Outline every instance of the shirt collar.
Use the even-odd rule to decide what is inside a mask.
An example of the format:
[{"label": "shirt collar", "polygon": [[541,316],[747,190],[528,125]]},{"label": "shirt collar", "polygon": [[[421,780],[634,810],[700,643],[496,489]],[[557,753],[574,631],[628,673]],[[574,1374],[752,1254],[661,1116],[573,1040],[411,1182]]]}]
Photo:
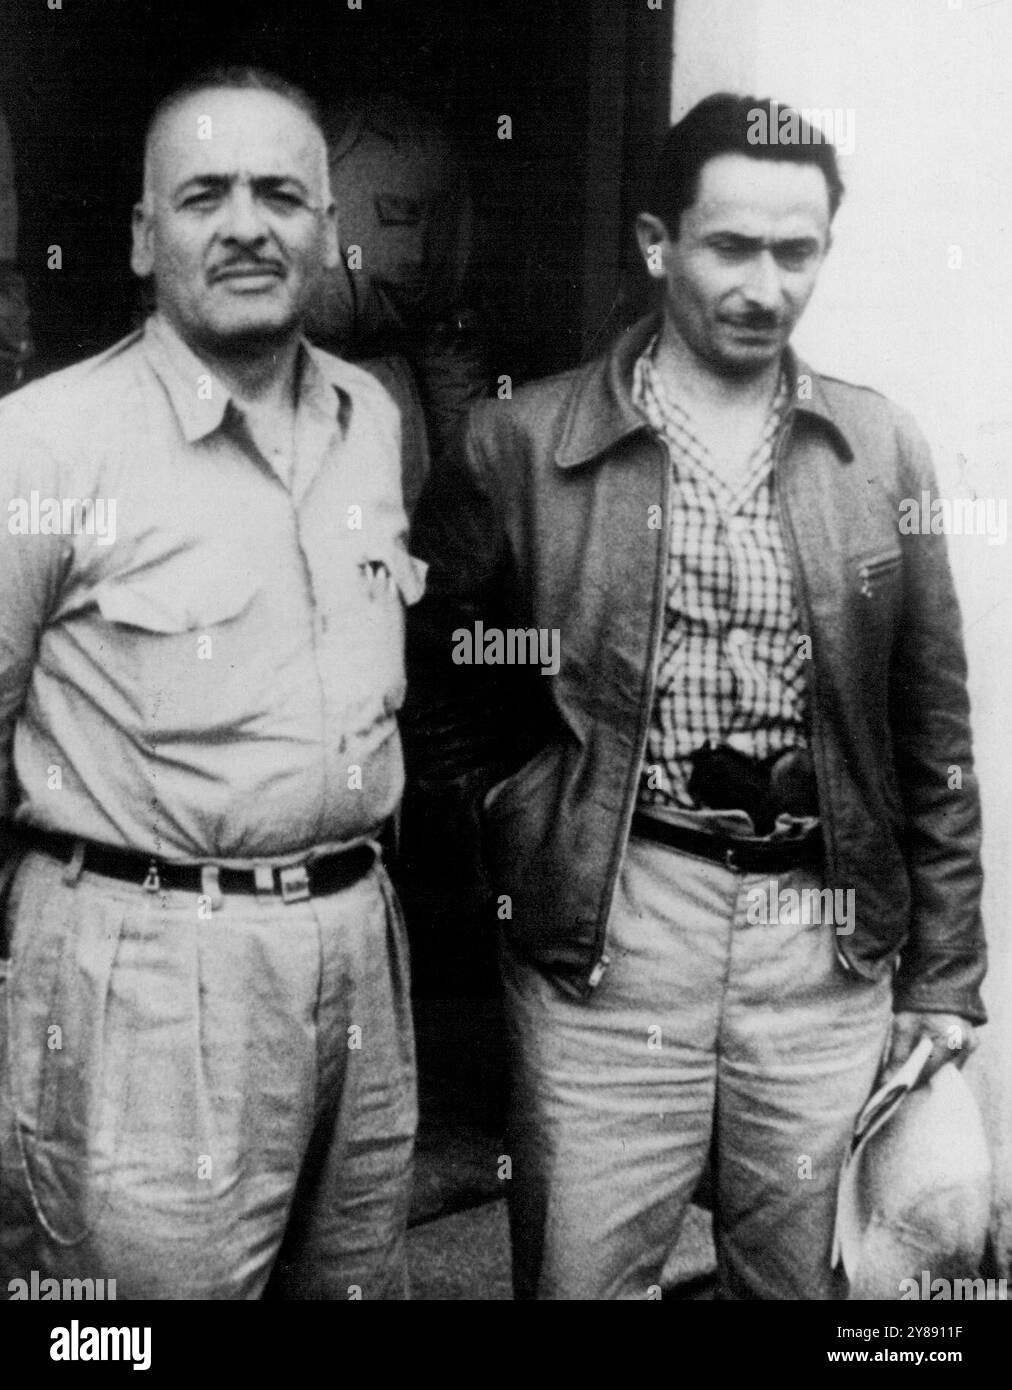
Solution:
[{"label": "shirt collar", "polygon": [[655,431],[667,441],[676,468],[687,465],[706,476],[710,486],[736,512],[764,481],[768,479],[774,466],[775,446],[789,398],[789,389],[786,368],[782,362],[776,389],[768,405],[760,436],[753,447],[744,476],[734,485],[729,484],[714,467],[712,445],[699,431],[694,419],[670,390],[672,383],[665,380],[657,369],[655,355],[659,335],[655,335],[636,361],[633,374],[633,401]]},{"label": "shirt collar", "polygon": [[[208,436],[222,427],[231,411],[239,410],[229,390],[183,340],[164,315],[155,312],[144,325],[144,347],[152,367],[167,392],[186,442],[192,444]],[[334,358],[325,359],[307,340],[301,339],[299,355],[299,409],[306,409],[331,421],[336,418],[342,433],[346,431],[351,411],[351,395],[334,377]]]},{"label": "shirt collar", "polygon": [[[650,339],[636,361],[633,373],[633,402],[643,411],[648,385],[666,423],[678,430],[687,432],[706,447],[700,436],[692,415],[670,391],[670,383],[663,378],[656,368],[656,351],[660,336],[658,331]],[[770,401],[762,433],[764,444],[777,433],[788,403],[793,394],[793,364],[785,357],[782,361],[776,389]]]},{"label": "shirt collar", "polygon": [[[625,330],[610,352],[590,362],[578,372],[555,461],[562,468],[578,467],[591,461],[621,441],[648,427],[642,413],[633,404],[631,388],[634,364],[661,323],[660,314],[655,312],[642,318]],[[821,378],[787,347],[783,358],[788,381],[788,413],[806,417],[826,432],[843,462],[851,462],[855,455],[849,435],[849,421],[842,418],[823,386]]]}]

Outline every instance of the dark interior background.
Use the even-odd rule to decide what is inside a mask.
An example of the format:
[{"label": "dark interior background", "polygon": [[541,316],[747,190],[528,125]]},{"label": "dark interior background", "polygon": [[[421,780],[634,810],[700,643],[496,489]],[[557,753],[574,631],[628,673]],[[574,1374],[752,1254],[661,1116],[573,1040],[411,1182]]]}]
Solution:
[{"label": "dark interior background", "polygon": [[[490,366],[518,381],[577,362],[632,316],[645,287],[636,272],[629,225],[668,111],[673,0],[660,12],[629,0],[366,0],[350,11],[345,0],[67,0],[51,11],[46,0],[0,0],[0,101],[6,110],[16,151],[21,209],[21,259],[30,278],[40,372],[97,351],[128,331],[138,303],[127,260],[129,211],[140,187],[140,135],[156,97],[194,70],[222,60],[259,62],[302,82],[318,99],[347,81],[371,81],[401,89],[454,133],[470,168],[479,226],[473,267],[490,346]],[[47,247],[62,246],[63,269],[46,269]],[[497,139],[498,116],[512,117],[512,140]]]}]

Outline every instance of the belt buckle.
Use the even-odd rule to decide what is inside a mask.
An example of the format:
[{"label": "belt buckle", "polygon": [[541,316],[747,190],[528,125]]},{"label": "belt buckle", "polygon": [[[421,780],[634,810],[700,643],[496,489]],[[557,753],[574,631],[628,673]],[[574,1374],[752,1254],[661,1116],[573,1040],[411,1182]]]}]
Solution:
[{"label": "belt buckle", "polygon": [[309,878],[306,864],[297,864],[278,870],[281,897],[285,905],[307,900],[311,897]]},{"label": "belt buckle", "polygon": [[727,847],[724,853],[724,863],[727,871],[738,872],[742,871],[737,859],[738,851],[736,847]]}]

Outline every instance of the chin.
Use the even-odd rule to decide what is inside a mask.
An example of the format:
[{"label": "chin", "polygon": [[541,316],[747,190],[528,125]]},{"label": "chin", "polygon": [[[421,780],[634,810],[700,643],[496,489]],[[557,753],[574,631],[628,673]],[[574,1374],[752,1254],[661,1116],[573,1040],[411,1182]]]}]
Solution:
[{"label": "chin", "polygon": [[206,348],[224,356],[242,352],[264,350],[284,344],[301,333],[301,321],[286,315],[282,317],[265,316],[244,318],[237,321],[204,325],[199,339]]},{"label": "chin", "polygon": [[710,361],[719,373],[726,376],[743,377],[757,375],[766,370],[781,357],[782,348],[778,346],[774,351],[767,348],[715,354]]}]

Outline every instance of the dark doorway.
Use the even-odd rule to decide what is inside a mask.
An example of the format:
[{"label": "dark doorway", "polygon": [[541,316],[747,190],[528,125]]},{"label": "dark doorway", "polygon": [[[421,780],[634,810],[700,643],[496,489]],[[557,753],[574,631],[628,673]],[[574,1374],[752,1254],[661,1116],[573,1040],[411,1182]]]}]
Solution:
[{"label": "dark doorway", "polygon": [[[107,346],[128,330],[138,302],[127,264],[129,211],[140,187],[140,130],[156,95],[187,73],[219,61],[254,61],[283,72],[323,98],[336,82],[366,78],[400,89],[436,116],[457,140],[470,168],[479,229],[473,268],[487,320],[492,370],[522,380],[574,363],[629,316],[631,273],[629,223],[647,166],[667,119],[673,0],[659,11],[623,0],[362,0],[361,10],[338,0],[204,0],[166,5],[163,0],[66,0],[55,10],[46,1],[0,0],[0,102],[7,111],[17,158],[22,220],[21,259],[30,279],[40,371],[64,364]],[[47,269],[49,247],[62,249],[62,270]],[[499,138],[503,116],[512,121],[511,139]]]}]

